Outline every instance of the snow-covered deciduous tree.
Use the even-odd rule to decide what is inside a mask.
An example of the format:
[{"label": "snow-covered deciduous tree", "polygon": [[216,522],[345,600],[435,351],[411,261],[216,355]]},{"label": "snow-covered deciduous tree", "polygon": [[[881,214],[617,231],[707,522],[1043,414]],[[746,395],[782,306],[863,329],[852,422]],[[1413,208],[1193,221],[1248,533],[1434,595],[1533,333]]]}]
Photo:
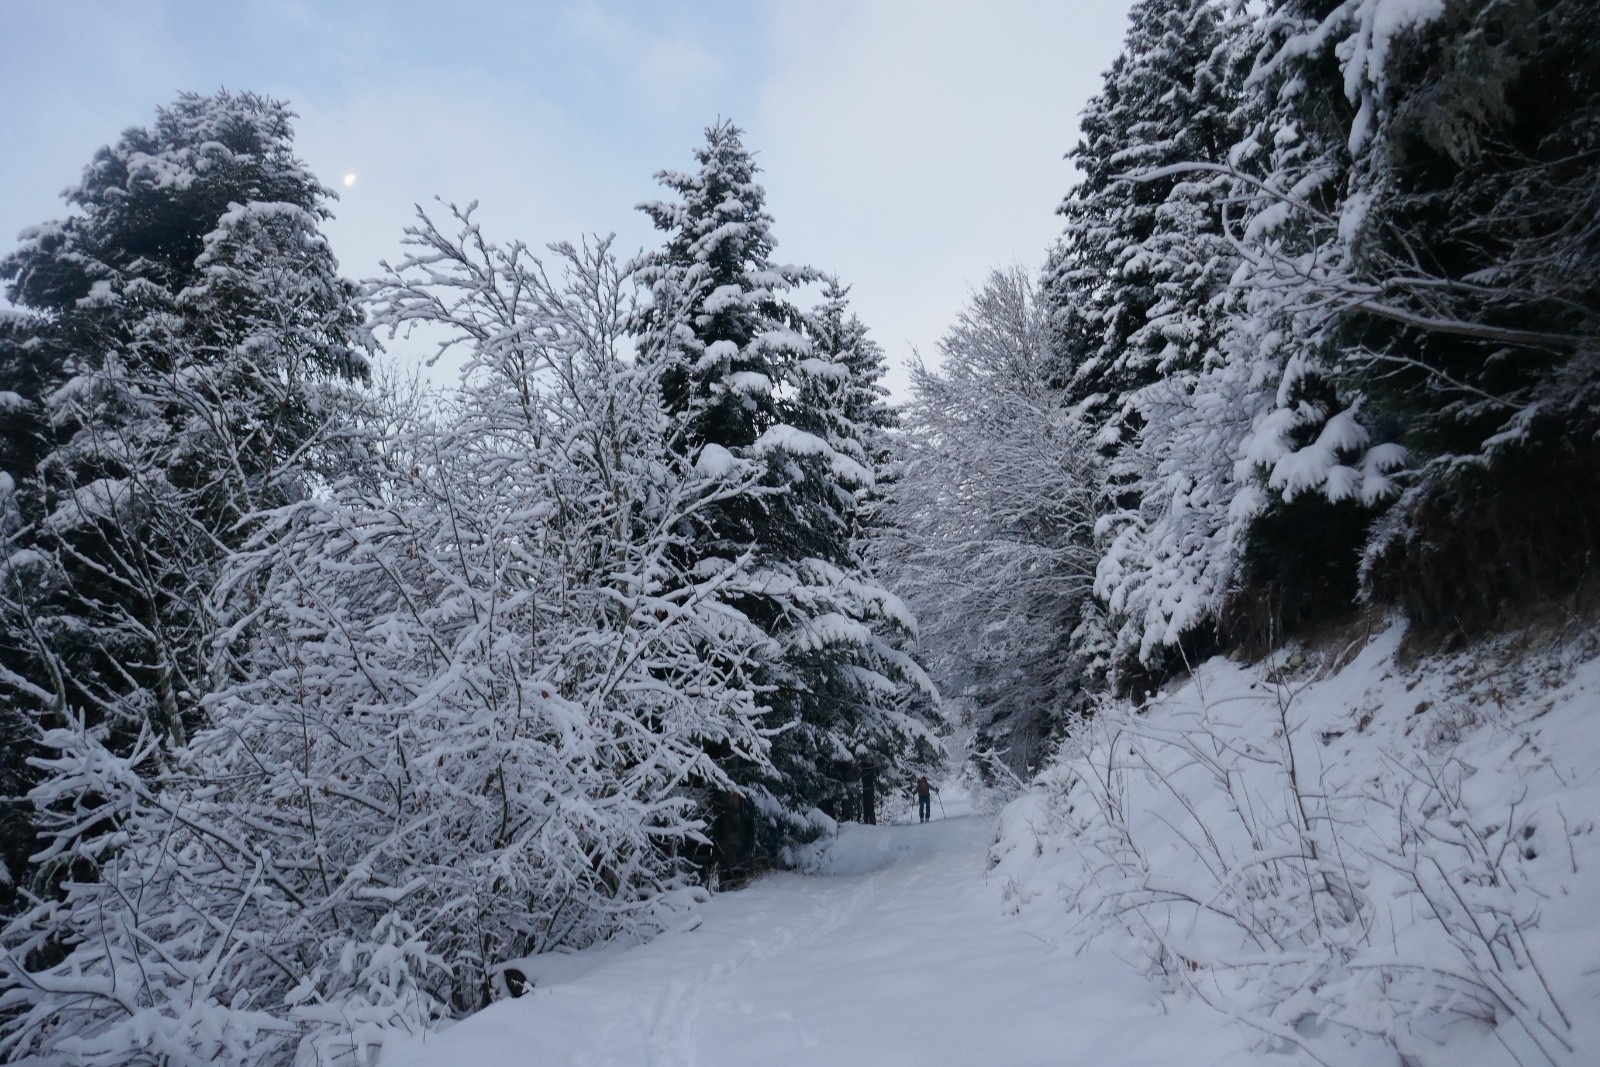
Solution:
[{"label": "snow-covered deciduous tree", "polygon": [[745,776],[771,850],[789,834],[814,828],[808,809],[852,810],[862,773],[893,772],[915,753],[931,759],[937,744],[923,721],[904,710],[919,689],[924,705],[935,698],[921,670],[892,635],[911,633],[914,624],[897,600],[868,575],[859,534],[860,495],[876,482],[863,434],[872,427],[872,391],[881,367],[840,310],[821,314],[829,348],[813,349],[806,318],[787,295],[799,284],[820,279],[816,271],[773,263],[774,240],[756,167],[736,125],[726,122],[708,128],[695,173],[662,172],[658,177],[677,199],[643,205],[665,237],[664,247],[646,257],[639,276],[650,286],[650,303],[641,316],[643,359],[657,376],[676,425],[674,446],[706,470],[749,469],[757,482],[697,519],[689,552],[697,564],[712,565],[752,553],[753,566],[739,588],[742,608],[782,649],[756,681],[773,713],[773,759],[780,777],[770,785]]},{"label": "snow-covered deciduous tree", "polygon": [[[7,735],[29,745],[36,728],[65,728],[79,719],[108,728],[111,748],[124,753],[147,726],[176,746],[202,722],[209,646],[220,625],[210,597],[220,566],[248,534],[247,515],[304,496],[357,402],[342,384],[366,377],[368,339],[352,284],[342,279],[320,230],[330,195],[293,154],[288,107],[256,95],[224,93],[186,96],[100,152],[66,200],[77,210],[66,219],[36,227],[0,266],[21,313],[7,318],[0,347],[7,444],[3,557],[0,561],[0,675]],[[12,864],[33,849],[21,827],[5,844]]]},{"label": "snow-covered deciduous tree", "polygon": [[[384,1028],[422,1026],[490,1000],[500,964],[528,954],[648,930],[698,879],[687,855],[703,838],[706,794],[735,787],[715,755],[769,773],[768,739],[752,678],[776,650],[732,602],[750,559],[690,559],[682,542],[697,513],[749,490],[753,471],[699,467],[672,450],[656,380],[623,355],[633,288],[605,242],[552,248],[553,270],[521,247],[489,244],[466,209],[447,233],[425,218],[407,234],[411,254],[372,290],[376,321],[396,328],[420,324],[468,354],[461,392],[441,407],[405,411],[364,444],[368,465],[315,495],[271,511],[229,567],[221,592],[241,607],[224,656],[230,683],[208,700],[211,721],[149,786],[137,769],[153,750],[148,734],[128,758],[109,752],[92,729],[54,731],[52,775],[36,794],[54,837],[49,851],[90,874],[7,928],[1,1048],[10,1056],[78,1054],[83,1062],[364,1062]],[[114,840],[86,830],[110,818],[121,828]],[[66,951],[59,964],[33,963],[53,943]]]},{"label": "snow-covered deciduous tree", "polygon": [[939,368],[914,368],[912,403],[903,411],[902,472],[890,490],[887,571],[923,624],[922,643],[941,689],[970,707],[982,746],[992,747],[1018,773],[1037,768],[1081,702],[1082,688],[1105,669],[1103,623],[1091,596],[1103,480],[1101,462],[1061,391],[1046,384],[1053,358],[1048,318],[1025,271],[994,272],[942,342]]}]

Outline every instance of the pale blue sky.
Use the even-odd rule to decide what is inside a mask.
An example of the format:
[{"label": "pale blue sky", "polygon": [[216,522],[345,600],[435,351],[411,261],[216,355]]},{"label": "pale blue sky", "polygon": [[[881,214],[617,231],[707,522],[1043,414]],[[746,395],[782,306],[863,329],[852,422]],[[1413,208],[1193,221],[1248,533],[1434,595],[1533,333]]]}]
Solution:
[{"label": "pale blue sky", "polygon": [[1076,141],[1076,116],[1120,46],[1128,0],[826,0],[822,2],[529,2],[368,0],[0,0],[0,147],[0,248],[9,249],[19,229],[63,213],[59,196],[100,146],[131,125],[144,124],[180,90],[251,89],[289,100],[297,111],[298,151],[343,198],[328,231],[347,275],[363,278],[396,252],[415,202],[478,199],[488,235],[536,244],[614,230],[629,251],[655,240],[635,203],[656,196],[655,170],[689,168],[703,128],[720,115],[739,121],[763,166],[782,259],[835,271],[854,286],[856,308],[897,363],[918,346],[926,355],[990,266],[1037,264],[1060,226],[1052,212],[1071,182],[1062,154]]}]

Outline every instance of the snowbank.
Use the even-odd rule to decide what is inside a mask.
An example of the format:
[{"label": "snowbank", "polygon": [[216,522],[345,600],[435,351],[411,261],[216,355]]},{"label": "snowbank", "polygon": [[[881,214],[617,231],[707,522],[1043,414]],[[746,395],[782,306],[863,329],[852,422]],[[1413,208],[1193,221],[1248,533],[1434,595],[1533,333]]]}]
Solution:
[{"label": "snowbank", "polygon": [[1511,638],[1461,654],[1406,664],[1398,626],[1338,650],[1290,650],[1252,667],[1214,658],[1180,686],[1141,707],[1111,701],[1027,796],[1005,809],[991,861],[1013,911],[1056,917],[1057,929],[1088,946],[1111,949],[1162,979],[1177,999],[1197,998],[1257,1029],[1266,1048],[1327,1064],[1413,1067],[1600,1062],[1600,881],[1600,714],[1600,638],[1593,630]]}]

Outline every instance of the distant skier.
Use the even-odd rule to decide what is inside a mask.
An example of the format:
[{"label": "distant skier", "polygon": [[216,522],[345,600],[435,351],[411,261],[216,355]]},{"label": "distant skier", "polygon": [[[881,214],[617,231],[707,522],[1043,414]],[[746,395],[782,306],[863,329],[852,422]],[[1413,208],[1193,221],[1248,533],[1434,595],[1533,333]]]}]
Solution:
[{"label": "distant skier", "polygon": [[916,783],[916,794],[918,799],[919,821],[925,824],[931,817],[931,792],[933,788],[925,776],[919,776]]}]

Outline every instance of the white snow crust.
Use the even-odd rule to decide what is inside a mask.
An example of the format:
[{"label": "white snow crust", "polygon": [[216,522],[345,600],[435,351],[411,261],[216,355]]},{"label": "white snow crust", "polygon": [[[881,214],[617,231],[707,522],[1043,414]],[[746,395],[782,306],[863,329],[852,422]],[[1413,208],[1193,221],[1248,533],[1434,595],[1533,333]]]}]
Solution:
[{"label": "white snow crust", "polygon": [[738,461],[726,448],[714,443],[708,443],[702,449],[695,465],[698,471],[711,478],[723,478],[731,474],[738,467]]}]

